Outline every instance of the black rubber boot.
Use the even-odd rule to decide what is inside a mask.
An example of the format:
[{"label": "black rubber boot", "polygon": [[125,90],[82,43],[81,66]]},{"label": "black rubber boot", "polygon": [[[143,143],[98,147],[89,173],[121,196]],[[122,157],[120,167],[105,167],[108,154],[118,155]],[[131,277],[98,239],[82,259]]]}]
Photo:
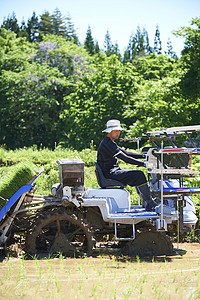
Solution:
[{"label": "black rubber boot", "polygon": [[142,200],[142,206],[148,211],[154,211],[156,206],[158,205],[152,200],[152,199],[151,195],[150,190],[147,184],[143,184],[145,185],[142,185],[138,187],[136,187],[136,190],[140,196]]}]

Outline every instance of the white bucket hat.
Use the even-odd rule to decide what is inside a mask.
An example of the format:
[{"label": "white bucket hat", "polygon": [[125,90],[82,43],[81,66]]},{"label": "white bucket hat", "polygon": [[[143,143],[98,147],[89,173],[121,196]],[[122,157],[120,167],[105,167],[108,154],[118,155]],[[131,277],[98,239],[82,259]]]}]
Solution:
[{"label": "white bucket hat", "polygon": [[118,130],[122,131],[120,130],[125,130],[125,129],[121,127],[120,122],[121,121],[117,120],[113,119],[115,120],[109,120],[106,125],[107,125],[107,128],[101,132],[105,132],[109,133],[113,130]]}]

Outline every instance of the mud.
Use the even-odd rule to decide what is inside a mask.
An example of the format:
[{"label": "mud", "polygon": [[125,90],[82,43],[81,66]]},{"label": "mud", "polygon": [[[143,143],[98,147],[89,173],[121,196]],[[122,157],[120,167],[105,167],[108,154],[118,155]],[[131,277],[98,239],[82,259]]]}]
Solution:
[{"label": "mud", "polygon": [[175,250],[173,250],[173,246],[172,244],[165,234],[158,232],[151,232],[147,231],[139,234],[136,239],[127,243],[126,244],[122,249],[122,254],[134,257],[138,255],[140,257],[166,255],[171,255],[175,254]]},{"label": "mud", "polygon": [[173,244],[177,254],[171,255],[165,255],[153,257],[149,256],[140,258],[139,256],[135,257],[119,256],[117,254],[118,249],[99,247],[94,256],[81,258],[65,258],[61,256],[53,257],[43,257],[43,259],[35,258],[2,258],[0,265],[0,299],[35,299],[54,299],[58,300],[65,299],[141,299],[200,299],[200,243],[194,243],[190,244],[185,243],[183,244]]}]

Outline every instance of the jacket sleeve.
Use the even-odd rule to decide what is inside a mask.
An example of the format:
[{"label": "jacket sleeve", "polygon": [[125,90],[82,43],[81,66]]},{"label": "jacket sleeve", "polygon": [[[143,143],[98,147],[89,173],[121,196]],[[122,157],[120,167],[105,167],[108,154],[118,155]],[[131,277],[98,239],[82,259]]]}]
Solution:
[{"label": "jacket sleeve", "polygon": [[120,147],[120,150],[125,154],[134,158],[139,159],[145,158],[145,155],[143,154],[138,153],[134,152],[131,152],[124,149]]},{"label": "jacket sleeve", "polygon": [[[120,159],[127,163],[128,163],[139,166],[145,166],[144,162],[139,160],[134,157],[130,155],[128,155],[128,151],[126,154],[124,151],[120,151],[116,156]],[[136,155],[137,158],[142,158],[144,157],[140,154]],[[135,154],[137,154],[136,152]]]}]

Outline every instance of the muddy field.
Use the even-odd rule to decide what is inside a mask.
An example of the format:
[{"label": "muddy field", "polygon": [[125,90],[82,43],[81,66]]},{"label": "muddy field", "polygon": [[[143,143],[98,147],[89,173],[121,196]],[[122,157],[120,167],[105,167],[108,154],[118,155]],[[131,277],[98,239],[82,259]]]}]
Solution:
[{"label": "muddy field", "polygon": [[[0,264],[0,299],[35,299],[106,299],[192,299],[200,299],[200,244],[195,243],[189,244],[186,243],[178,245],[177,255],[169,256],[138,258],[118,257],[114,250],[97,252],[93,257],[75,258],[65,258],[61,255],[55,258],[49,258],[45,257],[41,259],[13,258],[2,258]],[[177,248],[176,243],[173,247]]]}]

